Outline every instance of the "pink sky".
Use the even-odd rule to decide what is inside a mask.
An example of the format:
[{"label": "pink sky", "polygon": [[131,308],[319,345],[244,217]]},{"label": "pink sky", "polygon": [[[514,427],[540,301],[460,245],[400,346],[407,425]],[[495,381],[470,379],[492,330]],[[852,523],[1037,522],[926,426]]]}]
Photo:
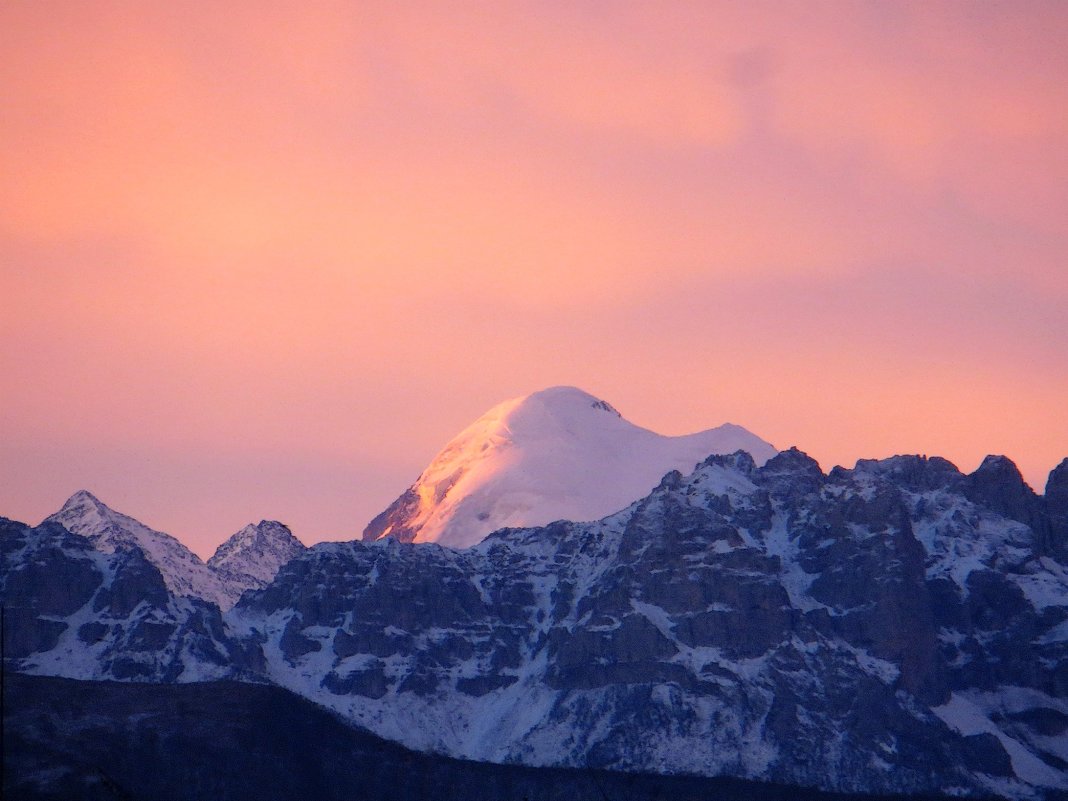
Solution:
[{"label": "pink sky", "polygon": [[970,472],[987,452],[1009,454],[1037,490],[1068,447],[1068,6],[1062,3],[709,3],[683,3],[4,3],[0,14],[0,514],[37,523],[80,487],[205,554],[249,520],[282,519],[306,542],[351,538],[409,484],[450,437],[497,401],[555,384],[575,384],[607,399],[633,422],[673,435],[735,421],[783,448],[795,443],[829,467],[902,452],[942,454]]}]

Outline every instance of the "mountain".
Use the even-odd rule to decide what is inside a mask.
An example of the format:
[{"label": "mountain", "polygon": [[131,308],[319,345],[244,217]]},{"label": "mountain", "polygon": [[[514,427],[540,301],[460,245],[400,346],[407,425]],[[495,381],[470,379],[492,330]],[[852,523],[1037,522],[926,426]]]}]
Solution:
[{"label": "mountain", "polygon": [[0,596],[4,604],[4,640],[5,668],[35,674],[74,678],[151,682],[188,682],[229,677],[247,678],[262,675],[264,668],[261,649],[238,638],[229,630],[217,605],[200,598],[178,593],[167,583],[160,569],[137,544],[104,551],[97,543],[49,520],[35,528],[0,517]]},{"label": "mountain", "polygon": [[469,549],[383,541],[319,544],[291,559],[263,589],[249,591],[226,613],[203,601],[175,596],[138,549],[99,552],[88,540],[50,523],[35,528],[0,520],[1,590],[8,606],[5,636],[9,670],[83,678],[174,683],[226,677],[270,682],[310,699],[348,722],[414,750],[482,762],[740,778],[855,793],[925,793],[1054,801],[1068,798],[1068,459],[1052,472],[1043,497],[1031,491],[1009,459],[993,456],[968,476],[943,459],[905,455],[825,472],[802,452],[790,448],[759,466],[746,452],[707,457],[692,473],[669,472],[648,495],[602,520],[502,530]]},{"label": "mountain", "polygon": [[239,595],[246,590],[262,588],[272,580],[281,566],[304,551],[305,547],[292,533],[288,527],[276,521],[264,521],[257,524],[249,524],[221,544],[207,564],[222,580],[230,592],[235,592]]},{"label": "mountain", "polygon": [[608,403],[574,387],[555,387],[496,405],[448,443],[412,486],[363,530],[364,541],[390,537],[406,542],[433,542],[454,547],[470,547],[498,528],[547,524],[555,520],[595,520],[616,511],[645,494],[670,470],[690,471],[709,454],[747,450],[760,465],[776,453],[772,446],[741,427],[730,424],[686,436],[666,437],[628,422]]},{"label": "mountain", "polygon": [[1027,798],[1068,790],[1068,570],[1042,532],[1044,516],[1060,513],[1031,491],[1008,459],[991,459],[968,477],[942,458],[898,457],[825,473],[803,453],[789,449],[758,467],[747,453],[709,457],[693,474],[669,473],[651,494],[602,521],[500,531],[466,551],[388,541],[321,545],[285,566],[271,586],[246,596],[230,615],[232,626],[262,639],[270,680],[327,705],[358,724],[415,749],[492,762],[603,767],[615,770],[738,776],[841,791],[957,793]]},{"label": "mountain", "polygon": [[250,524],[234,534],[218,548],[206,564],[174,537],[152,529],[133,518],[111,509],[88,491],[81,490],[70,497],[58,512],[48,517],[44,522],[59,524],[72,533],[85,537],[96,549],[105,554],[134,549],[159,570],[169,591],[176,596],[202,599],[225,609],[231,608],[245,590],[265,586],[284,563],[303,551],[305,547],[286,526],[275,521],[262,521],[258,524]]},{"label": "mountain", "polygon": [[221,577],[179,541],[168,534],[151,529],[133,518],[112,510],[88,491],[81,490],[70,497],[59,511],[47,518],[45,522],[57,523],[73,533],[87,538],[102,553],[112,553],[117,550],[135,548],[140,550],[146,559],[159,570],[169,590],[177,596],[202,598],[227,609],[240,597],[240,591],[227,586]]}]

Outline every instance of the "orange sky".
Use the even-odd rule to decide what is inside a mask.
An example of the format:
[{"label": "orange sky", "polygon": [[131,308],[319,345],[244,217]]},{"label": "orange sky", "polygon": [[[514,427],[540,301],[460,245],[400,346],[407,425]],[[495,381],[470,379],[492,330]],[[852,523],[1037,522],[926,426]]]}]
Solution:
[{"label": "orange sky", "polygon": [[780,447],[798,444],[826,467],[904,452],[942,454],[970,472],[989,451],[1011,455],[1037,490],[1068,447],[1068,6],[1062,3],[701,3],[685,3],[3,3],[0,19],[0,514],[36,523],[80,487],[206,554],[245,523],[267,517],[286,521],[305,542],[351,538],[397,495],[454,433],[499,400],[555,384],[576,384],[611,401],[631,421],[671,435],[736,421]]}]

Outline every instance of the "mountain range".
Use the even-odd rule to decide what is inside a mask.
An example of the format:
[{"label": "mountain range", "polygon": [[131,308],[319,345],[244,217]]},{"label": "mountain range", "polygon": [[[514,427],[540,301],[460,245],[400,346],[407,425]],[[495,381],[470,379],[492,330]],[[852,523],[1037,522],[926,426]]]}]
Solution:
[{"label": "mountain range", "polygon": [[[616,476],[636,476],[637,454],[685,459],[684,443],[635,428],[605,403],[576,390],[557,388],[497,407],[454,440],[408,491],[415,500],[377,518],[363,540],[302,547],[280,523],[242,529],[205,565],[174,541],[80,493],[38,527],[0,520],[7,668],[27,674],[164,686],[224,679],[275,685],[316,703],[345,722],[418,752],[485,763],[662,775],[721,776],[836,792],[1063,799],[1068,793],[1068,458],[1052,471],[1043,496],[1033,492],[1007,457],[989,457],[970,475],[940,457],[901,456],[825,471],[796,448],[780,452],[739,428],[711,430],[745,438],[755,451],[707,454],[683,470],[669,467],[635,496],[596,520],[551,520],[562,503],[605,503]],[[472,524],[484,512],[491,521],[526,513],[540,522],[497,531],[464,549],[442,545],[480,536]],[[555,451],[577,485],[570,495],[550,474]],[[48,775],[28,782],[46,796]]]}]

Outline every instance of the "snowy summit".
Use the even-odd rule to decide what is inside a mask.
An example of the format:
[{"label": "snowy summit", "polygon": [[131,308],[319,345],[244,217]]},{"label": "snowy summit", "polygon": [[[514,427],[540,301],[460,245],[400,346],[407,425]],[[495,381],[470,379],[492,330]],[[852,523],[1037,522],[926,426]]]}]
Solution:
[{"label": "snowy summit", "polygon": [[457,548],[470,547],[501,527],[543,525],[559,519],[583,521],[601,518],[647,494],[669,470],[691,472],[696,464],[710,455],[746,450],[759,466],[777,453],[774,447],[740,426],[729,424],[685,436],[665,436],[628,422],[611,405],[579,389],[567,386],[550,388],[501,403],[479,418],[444,447],[412,486],[367,526],[362,537],[369,541],[391,536],[404,541],[433,542]]},{"label": "snowy summit", "polygon": [[304,551],[305,547],[283,523],[264,520],[257,524],[249,524],[233,535],[218,548],[207,564],[222,577],[228,587],[239,593],[249,589],[260,589],[268,584],[283,565]]}]

